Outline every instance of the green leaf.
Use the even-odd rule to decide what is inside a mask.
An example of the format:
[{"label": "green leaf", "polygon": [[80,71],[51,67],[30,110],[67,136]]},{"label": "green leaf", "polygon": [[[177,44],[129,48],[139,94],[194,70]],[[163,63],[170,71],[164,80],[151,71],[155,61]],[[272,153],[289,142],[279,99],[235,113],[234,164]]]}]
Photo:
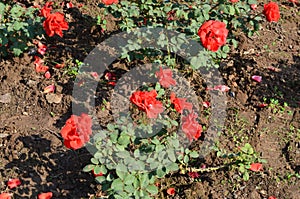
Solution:
[{"label": "green leaf", "polygon": [[95,178],[96,181],[101,184],[106,180],[105,176],[99,176]]},{"label": "green leaf", "polygon": [[128,172],[127,168],[124,164],[120,164],[120,162],[116,167],[116,171],[120,171],[128,173],[126,172]]},{"label": "green leaf", "polygon": [[121,170],[116,170],[116,173],[119,178],[123,180],[124,180],[127,175],[127,172],[119,171]]},{"label": "green leaf", "polygon": [[117,179],[115,179],[111,185],[111,188],[115,191],[119,191],[123,190],[123,187],[124,185],[121,179],[119,178]]},{"label": "green leaf", "polygon": [[188,155],[185,155],[184,158],[184,163],[188,163],[189,162],[189,158]]},{"label": "green leaf", "polygon": [[98,159],[94,158],[91,158],[91,162],[96,165],[100,163],[99,162]]},{"label": "green leaf", "polygon": [[191,151],[189,154],[191,158],[198,158],[199,156],[198,152],[196,151]]},{"label": "green leaf", "polygon": [[248,181],[249,179],[249,173],[247,172],[246,171],[243,175],[243,180]]},{"label": "green leaf", "polygon": [[126,176],[124,180],[124,184],[129,185],[133,184],[133,182],[134,182],[136,178],[133,174],[130,174]]},{"label": "green leaf", "polygon": [[96,165],[90,164],[88,165],[86,165],[83,169],[84,172],[89,172],[93,170],[95,166]]},{"label": "green leaf", "polygon": [[168,149],[167,152],[169,159],[173,162],[177,161],[176,160],[175,153],[173,149]]},{"label": "green leaf", "polygon": [[122,133],[118,140],[118,142],[120,145],[127,146],[129,143],[130,145],[130,136],[126,135],[127,134]]},{"label": "green leaf", "polygon": [[173,171],[177,171],[179,168],[177,164],[178,163],[173,162],[173,163],[168,164],[166,168],[167,170],[173,172]]},{"label": "green leaf", "polygon": [[150,194],[155,195],[158,193],[158,188],[154,185],[150,185],[146,187],[146,189]]},{"label": "green leaf", "polygon": [[134,193],[136,189],[131,185],[125,185],[124,190],[129,193],[133,194]]}]

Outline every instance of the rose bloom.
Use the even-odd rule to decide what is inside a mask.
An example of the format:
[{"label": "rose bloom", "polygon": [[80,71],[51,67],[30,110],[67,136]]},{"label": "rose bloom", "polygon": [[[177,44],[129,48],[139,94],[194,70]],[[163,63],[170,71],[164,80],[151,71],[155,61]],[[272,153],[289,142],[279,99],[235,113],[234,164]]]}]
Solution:
[{"label": "rose bloom", "polygon": [[232,3],[235,3],[239,1],[240,0],[228,0]]},{"label": "rose bloom", "polygon": [[74,149],[78,149],[82,147],[85,143],[89,141],[89,137],[92,133],[91,126],[92,128],[92,121],[90,117],[86,114],[82,113],[81,116],[71,115],[71,116],[66,122],[65,126],[61,129],[61,134],[64,139],[64,144],[67,148]]},{"label": "rose bloom", "polygon": [[102,0],[103,4],[107,5],[116,4],[118,3],[118,0]]},{"label": "rose bloom", "polygon": [[68,30],[68,24],[65,20],[64,15],[61,13],[57,12],[53,14],[49,14],[46,19],[43,23],[43,26],[45,30],[47,35],[50,37],[54,36],[55,33],[61,37],[63,36],[62,30]]},{"label": "rose bloom", "polygon": [[280,13],[278,4],[274,2],[269,2],[269,3],[264,5],[264,8],[263,13],[266,17],[266,19],[270,22],[275,21],[273,22],[277,22],[278,21],[280,17]]},{"label": "rose bloom", "polygon": [[196,118],[199,116],[195,113],[193,112],[186,116],[183,116],[182,119],[182,129],[185,134],[189,140],[190,142],[194,139],[197,140],[201,135],[202,131],[202,127],[196,120]]},{"label": "rose bloom", "polygon": [[226,28],[226,24],[222,22],[213,20],[209,20],[202,24],[198,31],[198,35],[204,47],[211,51],[215,52],[218,51],[219,47],[220,47],[226,44],[226,39],[228,34],[228,30]]},{"label": "rose bloom", "polygon": [[156,89],[151,91],[137,91],[132,94],[130,98],[130,100],[133,104],[137,105],[139,109],[145,111],[147,115],[148,118],[157,118],[158,114],[162,113],[164,110],[163,105],[160,101],[156,99],[157,95]]},{"label": "rose bloom", "polygon": [[172,78],[172,70],[170,69],[163,69],[160,65],[160,70],[155,73],[156,77],[159,79],[159,83],[165,88],[168,88],[173,85],[176,85],[176,81]]}]

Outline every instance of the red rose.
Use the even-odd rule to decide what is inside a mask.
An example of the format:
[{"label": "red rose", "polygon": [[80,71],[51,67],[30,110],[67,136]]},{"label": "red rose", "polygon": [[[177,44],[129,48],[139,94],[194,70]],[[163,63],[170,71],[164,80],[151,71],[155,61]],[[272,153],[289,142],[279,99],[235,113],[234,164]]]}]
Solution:
[{"label": "red rose", "polygon": [[158,114],[162,113],[164,109],[162,103],[156,99],[157,95],[157,94],[156,90],[153,90],[149,92],[145,91],[138,91],[134,92],[130,98],[130,101],[139,107],[140,110],[146,111],[148,118],[157,118]]},{"label": "red rose", "polygon": [[239,1],[240,0],[228,0],[232,3],[235,3]]},{"label": "red rose", "polygon": [[191,142],[193,139],[197,140],[201,135],[202,131],[202,127],[196,120],[196,118],[199,116],[195,113],[193,112],[186,116],[181,117],[183,122],[182,125],[182,129],[183,131]]},{"label": "red rose", "polygon": [[52,9],[53,2],[47,2],[44,6],[40,11],[39,17],[40,16],[42,16],[46,18],[50,13],[50,12]]},{"label": "red rose", "polygon": [[118,2],[118,0],[102,0],[102,2],[106,5],[117,4]]},{"label": "red rose", "polygon": [[220,47],[226,44],[226,39],[228,34],[228,30],[226,28],[226,24],[222,22],[218,21],[210,20],[202,24],[198,31],[198,36],[199,36],[204,47],[211,51],[216,52],[219,48]]},{"label": "red rose", "polygon": [[263,13],[266,17],[269,22],[273,22],[272,21],[276,22],[278,21],[280,17],[280,13],[278,4],[274,2],[270,2],[270,3],[264,5],[264,8]]},{"label": "red rose", "polygon": [[65,20],[64,15],[61,13],[57,12],[53,14],[49,14],[44,22],[43,21],[43,26],[45,30],[47,35],[51,37],[55,34],[59,35],[61,37],[63,36],[62,31],[63,30],[68,30],[68,24]]},{"label": "red rose", "polygon": [[193,105],[191,103],[187,102],[186,103],[186,98],[176,98],[176,97],[175,93],[172,92],[170,96],[171,102],[174,106],[175,110],[180,113],[182,113],[184,109],[190,110],[191,112]]},{"label": "red rose", "polygon": [[172,85],[176,85],[176,81],[172,78],[172,70],[170,69],[164,69],[161,67],[160,66],[160,70],[155,73],[156,77],[159,78],[159,82],[164,88],[168,88]]},{"label": "red rose", "polygon": [[64,139],[64,143],[67,148],[74,149],[78,149],[82,147],[85,143],[89,141],[90,136],[92,133],[91,126],[92,128],[92,121],[90,117],[86,114],[81,114],[81,116],[72,115],[66,122],[65,126],[61,129],[61,134]]}]

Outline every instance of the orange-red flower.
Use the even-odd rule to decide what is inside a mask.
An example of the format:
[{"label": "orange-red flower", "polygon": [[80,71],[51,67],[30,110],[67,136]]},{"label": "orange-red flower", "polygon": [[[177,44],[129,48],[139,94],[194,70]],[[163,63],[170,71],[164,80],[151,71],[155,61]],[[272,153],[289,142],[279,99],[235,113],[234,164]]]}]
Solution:
[{"label": "orange-red flower", "polygon": [[202,131],[202,127],[196,120],[196,118],[199,116],[195,113],[193,112],[186,116],[183,116],[182,119],[182,129],[185,134],[189,140],[190,141],[194,140],[193,139],[197,140],[201,135]]},{"label": "orange-red flower", "polygon": [[103,4],[107,5],[116,4],[118,3],[118,0],[102,0]]},{"label": "orange-red flower", "polygon": [[202,24],[198,31],[198,35],[204,47],[211,51],[215,52],[218,51],[219,47],[220,47],[226,44],[226,39],[228,34],[228,30],[226,28],[226,24],[222,22],[213,20],[209,20]]},{"label": "orange-red flower", "polygon": [[193,105],[190,103],[185,101],[188,99],[184,98],[176,98],[176,97],[175,93],[172,92],[170,96],[171,102],[174,106],[175,110],[180,113],[182,113],[184,109],[186,109],[190,111],[192,110]]},{"label": "orange-red flower", "polygon": [[21,183],[21,181],[17,178],[13,179],[9,179],[7,183],[7,186],[11,189],[12,189],[20,185]]},{"label": "orange-red flower", "polygon": [[156,89],[151,91],[137,91],[132,94],[130,98],[130,101],[136,105],[137,105],[139,109],[145,111],[149,119],[150,118],[157,118],[158,114],[162,113],[164,109],[162,103],[156,99],[157,95]]},{"label": "orange-red flower", "polygon": [[264,170],[263,169],[262,164],[260,163],[252,163],[250,166],[250,170],[256,172]]},{"label": "orange-red flower", "polygon": [[239,1],[240,0],[228,0],[232,3],[235,3]]},{"label": "orange-red flower", "polygon": [[73,149],[77,149],[81,148],[84,144],[88,142],[92,133],[91,126],[92,128],[92,122],[91,117],[86,114],[82,113],[81,116],[71,115],[71,116],[66,122],[65,126],[61,129],[61,134],[64,139],[64,145],[68,148]]},{"label": "orange-red flower", "polygon": [[264,8],[263,13],[266,17],[266,19],[270,22],[275,21],[273,22],[277,22],[278,21],[280,17],[280,13],[278,4],[275,2],[269,2],[269,3],[264,5]]},{"label": "orange-red flower", "polygon": [[54,36],[54,34],[58,34],[61,38],[63,35],[62,31],[64,30],[68,30],[68,24],[65,20],[64,16],[62,13],[56,12],[57,13],[49,14],[44,22],[43,21],[43,26],[45,30],[47,35],[50,37]]},{"label": "orange-red flower", "polygon": [[160,66],[160,70],[155,73],[157,78],[159,79],[159,82],[163,87],[168,88],[172,85],[176,85],[176,81],[172,78],[172,70],[170,69],[164,69],[161,67]]},{"label": "orange-red flower", "polygon": [[53,193],[51,192],[45,192],[47,193],[42,193],[38,195],[38,199],[51,199],[53,195]]}]

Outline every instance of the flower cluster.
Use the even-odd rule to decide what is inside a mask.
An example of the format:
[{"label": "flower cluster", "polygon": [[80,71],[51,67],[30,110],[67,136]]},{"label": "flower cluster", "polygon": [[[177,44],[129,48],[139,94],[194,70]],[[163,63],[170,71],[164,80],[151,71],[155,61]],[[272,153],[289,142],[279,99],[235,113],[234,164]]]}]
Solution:
[{"label": "flower cluster", "polygon": [[[173,91],[170,95],[170,99],[171,103],[176,111],[181,114],[183,113],[183,110],[188,110],[190,114],[182,117],[182,129],[185,134],[190,141],[194,139],[196,140],[200,137],[202,130],[202,126],[195,119],[199,116],[192,111],[193,107],[192,103],[187,102],[185,98],[177,98],[175,93]],[[148,118],[157,118],[159,114],[164,111],[163,104],[161,101],[157,100],[157,90],[152,90],[150,91],[137,91],[132,94],[129,100],[134,104],[141,110],[146,112]],[[168,89],[171,85],[176,85],[176,81],[172,77],[172,69],[164,69],[160,67],[159,71],[155,73],[158,79],[161,86]]]},{"label": "flower cluster", "polygon": [[83,112],[80,116],[72,115],[71,116],[66,122],[65,126],[61,129],[61,134],[64,139],[64,145],[68,148],[73,149],[75,150],[80,148],[86,143],[90,140],[90,137],[92,133],[91,126],[92,128],[92,122],[91,117],[84,113]]},{"label": "flower cluster", "polygon": [[46,18],[44,22],[43,21],[43,26],[46,32],[46,34],[50,37],[54,36],[56,34],[62,37],[63,35],[62,31],[64,30],[68,30],[68,24],[65,19],[63,14],[59,12],[51,13],[53,2],[47,2],[44,6],[40,11],[40,16],[42,16]]}]

